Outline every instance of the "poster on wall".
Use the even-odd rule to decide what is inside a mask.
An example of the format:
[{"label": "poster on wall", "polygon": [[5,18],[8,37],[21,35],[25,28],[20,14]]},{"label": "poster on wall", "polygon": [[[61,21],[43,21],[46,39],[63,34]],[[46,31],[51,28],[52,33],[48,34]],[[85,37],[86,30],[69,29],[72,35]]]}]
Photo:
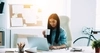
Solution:
[{"label": "poster on wall", "polygon": [[[32,27],[37,26],[35,27],[39,26],[43,26],[43,22],[42,19],[39,19],[42,18],[37,15],[41,12],[38,12],[38,8],[40,10],[39,8],[34,6],[35,5],[25,4],[10,4],[9,6],[10,20],[10,27]],[[18,25],[18,23],[19,23],[19,24]]]}]

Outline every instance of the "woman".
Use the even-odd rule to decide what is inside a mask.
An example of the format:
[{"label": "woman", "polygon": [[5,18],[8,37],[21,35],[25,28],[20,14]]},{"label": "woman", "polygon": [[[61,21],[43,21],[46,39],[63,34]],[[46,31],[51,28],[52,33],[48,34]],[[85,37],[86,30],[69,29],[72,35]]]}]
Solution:
[{"label": "woman", "polygon": [[45,36],[47,35],[45,35],[45,31],[43,31],[44,38],[45,37],[46,37],[49,44],[50,44],[50,47],[48,48],[53,49],[57,49],[66,48],[67,44],[66,46],[66,36],[65,32],[60,26],[60,21],[58,15],[55,13],[54,13],[50,15],[48,19],[48,27],[46,28],[50,29],[50,35]]}]

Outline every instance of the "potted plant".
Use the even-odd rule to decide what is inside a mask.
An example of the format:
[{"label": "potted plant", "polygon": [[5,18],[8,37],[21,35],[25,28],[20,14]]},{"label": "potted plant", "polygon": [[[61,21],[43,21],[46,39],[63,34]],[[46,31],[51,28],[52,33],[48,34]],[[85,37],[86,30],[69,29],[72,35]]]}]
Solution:
[{"label": "potted plant", "polygon": [[100,51],[100,39],[98,40],[93,41],[92,46],[93,50],[95,47],[95,53],[99,53]]}]

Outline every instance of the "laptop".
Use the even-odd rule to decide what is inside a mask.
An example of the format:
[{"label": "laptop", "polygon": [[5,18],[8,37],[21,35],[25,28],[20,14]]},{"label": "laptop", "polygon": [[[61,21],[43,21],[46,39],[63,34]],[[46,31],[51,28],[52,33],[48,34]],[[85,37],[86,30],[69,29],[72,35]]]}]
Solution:
[{"label": "laptop", "polygon": [[49,46],[46,38],[40,37],[27,37],[30,48],[31,48],[37,47],[37,50],[48,51],[49,51]]}]

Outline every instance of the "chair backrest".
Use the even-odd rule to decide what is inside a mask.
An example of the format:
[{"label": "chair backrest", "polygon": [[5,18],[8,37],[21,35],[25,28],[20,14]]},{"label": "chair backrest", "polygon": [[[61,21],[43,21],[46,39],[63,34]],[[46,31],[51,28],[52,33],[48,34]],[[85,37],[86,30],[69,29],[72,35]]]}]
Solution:
[{"label": "chair backrest", "polygon": [[72,39],[70,30],[69,23],[69,18],[66,16],[59,16],[60,20],[60,26],[66,31],[67,37],[67,46],[70,47],[72,46]]}]

